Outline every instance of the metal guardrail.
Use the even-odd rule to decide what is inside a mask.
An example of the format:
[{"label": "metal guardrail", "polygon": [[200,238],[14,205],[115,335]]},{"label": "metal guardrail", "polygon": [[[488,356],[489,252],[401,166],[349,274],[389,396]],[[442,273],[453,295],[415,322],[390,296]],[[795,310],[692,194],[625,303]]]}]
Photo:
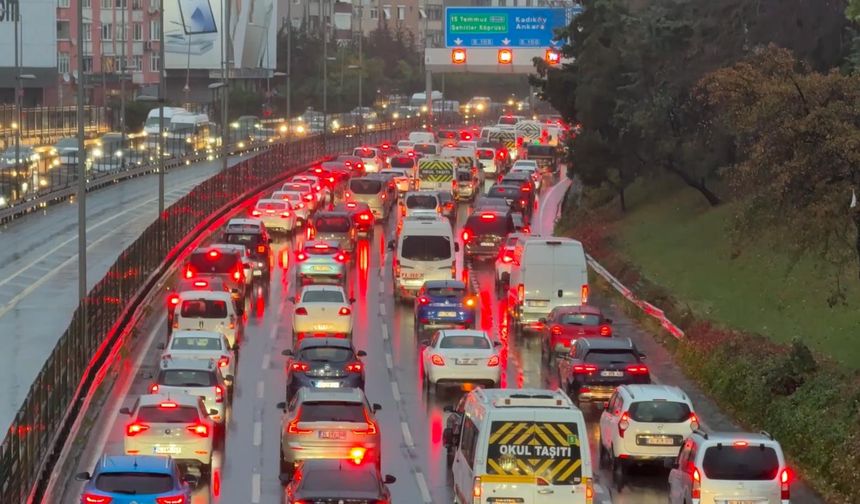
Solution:
[{"label": "metal guardrail", "polygon": [[268,187],[274,181],[326,153],[358,145],[360,141],[376,142],[415,125],[401,122],[361,137],[346,134],[277,143],[253,158],[245,160],[205,181],[172,205],[123,252],[102,279],[94,286],[75,312],[71,322],[42,368],[0,446],[0,503],[39,502],[59,454],[68,439],[69,432],[86,398],[99,384],[122,333],[156,281],[189,242],[205,230],[208,224],[241,201]]}]

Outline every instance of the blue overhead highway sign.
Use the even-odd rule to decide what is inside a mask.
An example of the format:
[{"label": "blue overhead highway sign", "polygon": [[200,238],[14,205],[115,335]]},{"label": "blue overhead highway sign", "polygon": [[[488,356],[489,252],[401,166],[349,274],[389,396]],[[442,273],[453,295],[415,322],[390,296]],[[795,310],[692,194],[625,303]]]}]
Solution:
[{"label": "blue overhead highway sign", "polygon": [[552,47],[561,45],[561,41],[554,41],[554,30],[565,27],[575,15],[581,12],[581,6],[571,8],[491,7],[446,7],[445,24],[446,47]]}]

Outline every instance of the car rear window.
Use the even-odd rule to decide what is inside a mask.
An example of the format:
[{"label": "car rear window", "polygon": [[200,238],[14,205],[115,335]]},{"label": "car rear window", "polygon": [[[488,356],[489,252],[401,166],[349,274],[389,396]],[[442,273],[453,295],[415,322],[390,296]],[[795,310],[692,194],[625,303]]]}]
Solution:
[{"label": "car rear window", "polygon": [[193,300],[184,300],[181,307],[180,313],[182,318],[198,318],[221,319],[228,317],[226,301],[220,300]]},{"label": "car rear window", "polygon": [[492,197],[498,198],[515,199],[519,197],[521,192],[521,188],[510,186],[494,186],[487,192],[487,197],[494,198]]},{"label": "car rear window", "polygon": [[350,220],[346,217],[320,217],[315,220],[314,225],[317,231],[328,232],[348,232],[350,228]]},{"label": "car rear window", "polygon": [[331,290],[308,290],[302,294],[302,302],[320,302],[343,303],[344,299],[342,292]]},{"label": "car rear window", "polygon": [[364,148],[358,148],[360,149],[355,149],[353,154],[363,159],[368,159],[376,157],[377,153],[374,149]]},{"label": "car rear window", "polygon": [[179,406],[175,408],[165,408],[153,405],[154,406],[144,406],[140,407],[137,413],[137,421],[143,423],[194,423],[199,421],[198,411],[196,407],[188,406]]},{"label": "car rear window", "polygon": [[410,209],[427,209],[434,210],[438,205],[438,198],[434,195],[413,195],[408,196],[406,199],[406,206]]},{"label": "car rear window", "polygon": [[[236,265],[240,260],[236,254],[218,253],[214,256],[207,252],[196,252],[191,254],[189,259],[189,263],[195,272],[199,274],[230,274],[236,269]],[[228,243],[236,243],[229,241],[229,237],[237,235],[226,235]]]},{"label": "car rear window", "polygon": [[498,123],[498,124],[513,125],[517,124],[517,118],[509,116],[504,116],[499,118]]},{"label": "car rear window", "polygon": [[529,157],[534,156],[549,157],[553,156],[555,152],[555,148],[551,146],[537,145],[538,146],[532,145],[527,147],[527,154]]},{"label": "car rear window", "polygon": [[256,208],[262,210],[269,210],[267,209],[276,210],[283,210],[287,208],[286,203],[278,201],[280,202],[257,202]]},{"label": "car rear window", "polygon": [[453,336],[447,336],[442,339],[440,346],[443,349],[490,349],[490,342],[485,338],[480,336],[462,335],[455,335]]},{"label": "car rear window", "polygon": [[703,469],[707,478],[714,480],[753,481],[772,480],[776,478],[779,470],[779,460],[776,452],[772,447],[751,445],[740,447],[734,446],[710,447],[706,449],[703,460]]},{"label": "car rear window", "polygon": [[414,235],[405,237],[402,242],[401,251],[400,256],[404,259],[419,261],[439,261],[451,258],[451,242],[446,236],[440,236]]},{"label": "car rear window", "polygon": [[414,151],[427,155],[436,154],[437,148],[435,144],[416,144],[412,147]]},{"label": "car rear window", "polygon": [[168,492],[174,488],[174,483],[173,476],[169,474],[138,472],[112,472],[99,474],[95,482],[95,488],[100,491],[114,493],[133,495],[137,495],[158,494]]},{"label": "car rear window", "polygon": [[217,382],[214,371],[196,369],[167,369],[159,372],[158,381],[159,385],[174,387],[197,387],[214,386]]},{"label": "car rear window", "polygon": [[338,252],[338,248],[334,247],[330,247],[326,245],[322,244],[316,244],[312,245],[306,245],[303,250],[304,254],[321,256],[324,255],[333,255]]},{"label": "car rear window", "polygon": [[588,363],[603,364],[625,364],[638,363],[638,358],[632,351],[626,350],[599,350],[595,349],[588,352],[585,359]]},{"label": "car rear window", "polygon": [[426,290],[427,295],[434,297],[462,297],[465,293],[465,288],[451,287],[433,287]]},{"label": "car rear window", "polygon": [[690,419],[691,410],[687,404],[679,402],[669,401],[643,401],[632,403],[629,408],[628,413],[633,420],[639,422],[678,423],[684,422]]},{"label": "car rear window", "polygon": [[412,169],[414,166],[414,158],[406,156],[402,156],[398,157],[395,157],[390,160],[390,166],[393,168],[405,168]]},{"label": "car rear window", "polygon": [[491,213],[485,213],[483,214],[471,214],[467,220],[465,227],[469,228],[474,235],[490,235],[505,236],[514,231],[512,223],[506,216],[502,216]]},{"label": "car rear window", "polygon": [[[308,471],[302,475],[301,490],[323,495],[327,492],[331,492],[338,497],[314,499],[310,502],[333,503],[347,502],[351,504],[372,504],[383,501],[372,499],[355,498],[343,497],[353,492],[363,494],[379,492],[379,483],[373,473],[368,470],[356,470],[346,465],[347,470],[339,471],[318,470]],[[337,491],[332,490],[332,484],[337,481]]]},{"label": "car rear window", "polygon": [[489,149],[479,149],[477,152],[478,158],[484,160],[490,160],[494,159],[495,155],[494,151]]},{"label": "car rear window", "polygon": [[246,246],[251,245],[255,245],[261,241],[261,235],[258,233],[231,233],[229,232],[224,234],[224,241],[230,244],[240,244]]},{"label": "car rear window", "polygon": [[306,362],[346,362],[355,359],[352,350],[341,347],[313,347],[302,350],[299,354],[299,359]]},{"label": "car rear window", "polygon": [[462,172],[462,171],[457,173],[457,177],[458,181],[463,182],[469,182],[473,179],[471,173],[467,172]]},{"label": "car rear window", "polygon": [[341,401],[314,401],[312,402],[302,402],[301,407],[300,422],[340,422],[365,423],[364,406],[360,403]]},{"label": "car rear window", "polygon": [[565,313],[567,314],[562,314],[558,317],[558,321],[560,324],[581,326],[586,325],[598,325],[601,323],[601,319],[600,315],[579,313]]},{"label": "car rear window", "polygon": [[383,186],[382,181],[378,180],[362,179],[356,179],[351,181],[350,182],[350,191],[356,194],[370,195],[379,193],[382,189]]},{"label": "car rear window", "polygon": [[222,342],[220,338],[206,337],[174,337],[172,342],[170,348],[174,350],[222,350]]}]

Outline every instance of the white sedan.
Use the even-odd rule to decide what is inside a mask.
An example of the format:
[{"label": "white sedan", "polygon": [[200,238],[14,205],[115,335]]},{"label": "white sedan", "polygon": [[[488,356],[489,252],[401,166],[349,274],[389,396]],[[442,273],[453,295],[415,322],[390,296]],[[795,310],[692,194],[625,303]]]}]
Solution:
[{"label": "white sedan", "polygon": [[510,172],[521,172],[528,173],[532,178],[535,184],[535,189],[540,190],[541,181],[540,172],[536,161],[532,160],[517,160],[511,168]]},{"label": "white sedan", "polygon": [[283,200],[288,202],[296,217],[296,226],[301,227],[308,219],[310,215],[310,210],[304,198],[302,193],[294,191],[276,191],[272,194],[271,199]]},{"label": "white sedan", "polygon": [[212,360],[218,363],[218,367],[228,384],[232,384],[236,362],[235,353],[224,335],[218,332],[197,330],[181,330],[173,332],[166,348],[162,345],[163,350],[161,359],[170,359]]},{"label": "white sedan", "polygon": [[344,290],[341,286],[315,284],[304,287],[297,297],[293,317],[293,342],[294,348],[298,341],[306,337],[331,337],[352,338],[353,323],[352,304],[355,299],[348,299]]},{"label": "white sedan", "polygon": [[437,331],[428,345],[424,346],[422,354],[424,381],[424,385],[428,387],[433,386],[437,392],[443,384],[480,384],[490,387],[499,386],[501,373],[500,356],[497,348],[501,342],[492,342],[486,331],[451,329]]}]

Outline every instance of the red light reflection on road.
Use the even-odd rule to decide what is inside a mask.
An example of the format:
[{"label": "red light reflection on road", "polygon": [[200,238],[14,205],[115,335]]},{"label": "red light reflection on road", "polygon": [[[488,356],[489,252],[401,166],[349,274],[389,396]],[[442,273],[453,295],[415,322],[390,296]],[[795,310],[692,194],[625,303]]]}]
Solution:
[{"label": "red light reflection on road", "polygon": [[491,333],[493,326],[492,301],[490,293],[486,291],[482,291],[480,294],[481,298],[481,325],[482,329]]},{"label": "red light reflection on road", "polygon": [[367,297],[368,277],[370,260],[370,245],[368,240],[360,240],[357,244],[355,252],[356,254],[355,262],[358,272],[357,276],[358,298],[361,299],[366,299]]},{"label": "red light reflection on road", "polygon": [[214,469],[212,476],[212,485],[213,495],[216,497],[220,497],[221,483],[221,477],[220,473],[221,473],[220,469]]},{"label": "red light reflection on road", "polygon": [[[257,319],[262,319],[264,315],[265,311],[265,301],[262,295],[262,292],[258,292],[255,303],[255,315]],[[262,288],[259,289],[262,290]]]},{"label": "red light reflection on road", "polygon": [[432,448],[434,452],[437,450],[441,449],[442,445],[443,420],[442,415],[439,411],[434,409],[431,415],[431,434]]}]

